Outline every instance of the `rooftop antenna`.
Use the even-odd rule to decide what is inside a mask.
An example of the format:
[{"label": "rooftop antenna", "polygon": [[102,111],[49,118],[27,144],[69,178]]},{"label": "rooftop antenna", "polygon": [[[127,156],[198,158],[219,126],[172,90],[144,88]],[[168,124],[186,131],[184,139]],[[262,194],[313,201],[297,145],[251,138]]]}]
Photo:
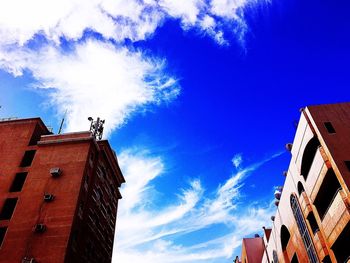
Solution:
[{"label": "rooftop antenna", "polygon": [[61,122],[60,125],[58,132],[58,134],[61,134],[62,129],[64,122],[67,112],[67,110],[66,110]]},{"label": "rooftop antenna", "polygon": [[90,127],[90,131],[93,137],[95,137],[96,140],[100,140],[102,139],[104,127],[103,126],[105,122],[105,120],[101,120],[99,116],[95,122],[92,117],[88,117],[88,120],[91,122]]}]

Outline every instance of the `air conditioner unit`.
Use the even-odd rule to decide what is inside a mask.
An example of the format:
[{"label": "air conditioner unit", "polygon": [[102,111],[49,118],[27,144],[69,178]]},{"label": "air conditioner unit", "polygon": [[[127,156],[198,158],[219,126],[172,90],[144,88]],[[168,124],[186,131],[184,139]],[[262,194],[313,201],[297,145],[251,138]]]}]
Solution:
[{"label": "air conditioner unit", "polygon": [[44,194],[44,201],[46,202],[50,202],[54,200],[55,196],[52,194]]},{"label": "air conditioner unit", "polygon": [[34,231],[38,233],[42,233],[45,232],[46,228],[47,227],[43,224],[36,224],[34,228]]},{"label": "air conditioner unit", "polygon": [[51,173],[52,177],[58,177],[60,176],[62,172],[60,168],[56,167],[55,168],[51,168],[50,171],[50,175]]}]

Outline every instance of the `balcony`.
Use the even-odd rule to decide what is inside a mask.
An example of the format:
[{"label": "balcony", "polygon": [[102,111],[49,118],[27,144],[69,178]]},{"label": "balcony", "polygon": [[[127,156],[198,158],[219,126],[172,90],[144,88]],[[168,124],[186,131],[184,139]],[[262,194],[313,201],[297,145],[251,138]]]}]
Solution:
[{"label": "balcony", "polygon": [[300,197],[299,200],[301,209],[305,217],[307,217],[308,213],[312,211],[312,207],[309,199],[306,193],[304,192],[302,192]]},{"label": "balcony", "polygon": [[322,147],[318,147],[312,162],[307,178],[305,186],[307,192],[313,201],[314,198],[312,198],[316,195],[326,173],[327,169],[325,161],[321,153],[322,149]]},{"label": "balcony", "polygon": [[350,220],[350,214],[349,209],[346,203],[346,195],[340,187],[335,195],[323,218],[322,223],[326,238],[330,244],[333,244],[336,239]]},{"label": "balcony", "polygon": [[324,239],[320,231],[317,231],[314,236],[313,238],[315,247],[315,249],[319,257],[319,258],[323,258],[328,254],[326,244]]}]

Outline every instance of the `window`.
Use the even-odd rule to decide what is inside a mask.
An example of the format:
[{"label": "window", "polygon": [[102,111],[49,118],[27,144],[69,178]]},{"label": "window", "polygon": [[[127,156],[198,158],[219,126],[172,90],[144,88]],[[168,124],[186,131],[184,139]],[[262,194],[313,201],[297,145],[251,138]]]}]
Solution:
[{"label": "window", "polygon": [[78,211],[78,215],[82,220],[83,214],[84,203],[82,200],[79,205]]},{"label": "window", "polygon": [[304,178],[306,180],[314,158],[318,148],[320,145],[320,143],[317,137],[313,137],[307,144],[304,151],[301,164],[301,174]]},{"label": "window", "polygon": [[337,262],[348,262],[349,259],[350,261],[350,252],[349,248],[350,238],[350,223],[348,223],[343,230],[331,248],[332,249],[337,260]]},{"label": "window", "polygon": [[277,253],[274,249],[273,251],[273,262],[278,263],[279,263]]},{"label": "window", "polygon": [[336,132],[331,122],[324,122],[324,125],[328,132],[328,133],[332,134],[336,133]]},{"label": "window", "polygon": [[78,242],[77,243],[78,239],[78,234],[79,234],[78,230],[74,230],[72,234],[72,246],[74,250],[76,249]]},{"label": "window", "polygon": [[350,170],[350,161],[344,161],[345,164],[348,170],[349,172]]},{"label": "window", "polygon": [[12,192],[18,192],[22,190],[23,186],[27,176],[27,172],[22,172],[24,173],[18,173],[16,174],[12,184],[9,191]]},{"label": "window", "polygon": [[305,190],[301,182],[298,182],[297,189],[298,187],[298,192],[299,196],[303,193],[301,192],[305,192]]},{"label": "window", "polygon": [[292,258],[291,263],[298,263],[299,262],[297,257],[296,253],[295,253]]},{"label": "window", "polygon": [[290,234],[288,228],[284,225],[282,225],[281,230],[281,243],[282,249],[283,251],[287,249],[286,248],[288,244],[290,238]]},{"label": "window", "polygon": [[29,146],[34,145],[36,145],[38,141],[39,141],[42,134],[42,130],[38,124],[37,124],[34,130],[31,138],[29,144]]},{"label": "window", "polygon": [[84,178],[84,189],[87,190],[88,188],[89,180],[89,176],[87,173]]},{"label": "window", "polygon": [[1,246],[4,240],[5,235],[7,231],[7,227],[0,227],[0,246]]},{"label": "window", "polygon": [[16,206],[16,205],[18,198],[7,198],[4,203],[3,207],[0,214],[0,220],[9,220],[12,216],[13,213]]},{"label": "window", "polygon": [[30,166],[32,162],[36,151],[34,150],[28,150],[30,151],[26,151],[21,162],[20,167],[25,167]]},{"label": "window", "polygon": [[318,230],[319,232],[319,228],[315,217],[313,213],[314,212],[310,212],[307,218],[307,219],[309,222],[311,229],[314,235]]},{"label": "window", "polygon": [[324,263],[332,263],[332,262],[329,255],[327,255],[327,257],[326,255],[322,261]]},{"label": "window", "polygon": [[[319,261],[318,260],[313,243],[304,218],[299,204],[297,198],[293,193],[290,198],[290,202],[294,217],[296,221],[297,225],[298,228],[307,252],[309,258],[309,262],[313,263],[317,263]],[[292,258],[292,262],[299,262],[297,261],[293,261],[293,259]]]},{"label": "window", "polygon": [[103,191],[99,188],[97,188],[97,191],[101,199],[102,197],[103,199]]},{"label": "window", "polygon": [[334,198],[338,192],[341,187],[339,182],[332,168],[330,168],[327,172],[320,188],[315,199],[314,204],[316,208],[321,219],[321,221],[324,217]]}]

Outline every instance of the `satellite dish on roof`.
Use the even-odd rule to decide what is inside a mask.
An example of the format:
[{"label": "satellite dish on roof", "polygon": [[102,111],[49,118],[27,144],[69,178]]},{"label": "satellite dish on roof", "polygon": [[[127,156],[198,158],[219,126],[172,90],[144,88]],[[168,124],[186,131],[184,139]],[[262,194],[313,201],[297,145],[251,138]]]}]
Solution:
[{"label": "satellite dish on roof", "polygon": [[282,192],[278,190],[277,189],[274,193],[275,198],[278,200],[280,200]]},{"label": "satellite dish on roof", "polygon": [[287,143],[285,146],[287,151],[289,151],[289,153],[292,149],[293,144],[291,143]]}]

